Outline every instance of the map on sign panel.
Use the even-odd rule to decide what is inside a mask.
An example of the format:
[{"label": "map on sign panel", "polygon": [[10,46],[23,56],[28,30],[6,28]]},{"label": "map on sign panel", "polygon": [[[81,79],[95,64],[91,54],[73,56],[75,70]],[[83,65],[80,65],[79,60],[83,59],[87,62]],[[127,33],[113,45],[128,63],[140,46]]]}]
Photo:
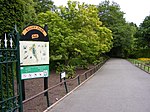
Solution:
[{"label": "map on sign panel", "polygon": [[20,41],[20,62],[21,66],[24,65],[36,65],[45,64],[49,64],[49,42],[43,42],[27,41]]}]

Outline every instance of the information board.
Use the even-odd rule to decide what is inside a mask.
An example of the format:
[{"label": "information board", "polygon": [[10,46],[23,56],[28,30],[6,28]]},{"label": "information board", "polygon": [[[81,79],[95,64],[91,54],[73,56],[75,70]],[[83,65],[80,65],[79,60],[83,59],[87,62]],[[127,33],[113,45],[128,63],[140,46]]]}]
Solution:
[{"label": "information board", "polygon": [[22,73],[21,79],[24,79],[22,80],[26,79],[39,78],[44,77],[48,77],[49,75],[49,66],[48,65],[44,65],[42,66],[31,66],[21,67],[21,75]]},{"label": "information board", "polygon": [[47,31],[45,29],[47,28],[42,28],[41,26],[37,25],[30,25],[26,27],[25,27],[22,33],[22,35],[19,42],[20,46],[20,62],[21,80],[36,78],[47,77],[49,76],[49,41]]},{"label": "information board", "polygon": [[20,41],[20,62],[21,66],[26,65],[36,65],[45,64],[49,64],[49,42],[45,42],[31,41]]}]

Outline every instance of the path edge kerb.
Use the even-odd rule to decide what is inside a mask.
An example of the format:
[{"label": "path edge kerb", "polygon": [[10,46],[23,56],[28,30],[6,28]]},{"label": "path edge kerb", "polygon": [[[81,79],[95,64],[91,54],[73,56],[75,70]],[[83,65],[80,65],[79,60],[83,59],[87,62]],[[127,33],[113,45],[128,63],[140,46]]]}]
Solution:
[{"label": "path edge kerb", "polygon": [[73,90],[68,93],[63,97],[49,107],[45,110],[42,112],[47,112],[51,110],[49,109],[51,109],[63,100],[68,96],[71,94],[80,87],[93,77],[101,68],[102,70],[103,65],[109,60],[107,60],[98,70],[84,81],[79,85],[73,89]]}]

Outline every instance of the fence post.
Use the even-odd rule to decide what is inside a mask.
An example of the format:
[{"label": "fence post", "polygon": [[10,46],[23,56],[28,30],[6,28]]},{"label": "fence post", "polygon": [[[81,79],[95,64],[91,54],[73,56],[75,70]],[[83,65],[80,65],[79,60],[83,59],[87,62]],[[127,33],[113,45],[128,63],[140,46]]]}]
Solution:
[{"label": "fence post", "polygon": [[16,45],[18,50],[17,51],[17,61],[18,59],[17,64],[17,81],[19,85],[20,94],[19,92],[20,96],[19,94],[19,106],[20,104],[19,112],[23,112],[23,105],[22,102],[23,100],[22,97],[23,99],[22,94],[22,88],[21,77],[20,73],[21,75],[20,68],[20,51],[19,40],[20,36],[17,30],[17,26],[15,25],[16,38],[17,42]]},{"label": "fence post", "polygon": [[67,83],[66,82],[66,78],[64,76],[64,84],[66,92],[67,95],[68,92]]},{"label": "fence post", "polygon": [[[0,63],[0,91],[2,97],[0,97],[0,101],[3,101],[3,92],[2,79],[2,64]],[[2,103],[0,107],[0,110],[3,112],[4,111],[3,108],[4,103]],[[1,50],[0,51],[0,61],[1,62],[3,55],[2,57],[2,53]],[[0,49],[1,49],[1,40],[3,39],[0,39]]]},{"label": "fence post", "polygon": [[80,85],[80,76],[78,76],[78,85]]},{"label": "fence post", "polygon": [[[23,112],[22,98],[22,94],[20,76],[20,68],[19,63],[20,65],[19,50],[19,39],[20,37],[17,31],[16,25],[15,28],[11,33],[8,33],[8,36],[5,32],[4,37],[1,37],[0,42],[0,95],[1,93],[0,102],[0,110],[3,112],[9,111],[10,112],[15,111],[19,112]],[[15,79],[16,81],[17,91],[15,91]]]},{"label": "fence post", "polygon": [[[44,77],[44,90],[48,89],[48,78],[46,77]],[[44,96],[46,96],[47,102],[47,107],[51,106],[50,105],[49,100],[48,91],[44,93]]]},{"label": "fence post", "polygon": [[25,100],[25,83],[23,79],[21,82],[22,88],[21,86],[22,90],[22,100]]},{"label": "fence post", "polygon": [[85,79],[87,79],[87,73],[85,73]]}]

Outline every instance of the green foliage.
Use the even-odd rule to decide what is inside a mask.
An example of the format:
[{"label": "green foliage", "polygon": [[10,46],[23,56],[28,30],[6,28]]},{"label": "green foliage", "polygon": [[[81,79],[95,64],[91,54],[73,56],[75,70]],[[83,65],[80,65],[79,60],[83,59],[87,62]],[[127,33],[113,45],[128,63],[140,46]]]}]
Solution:
[{"label": "green foliage", "polygon": [[104,59],[105,60],[109,58],[106,56],[100,56],[102,57],[98,57],[100,58],[96,60],[92,63],[95,65],[100,64],[98,63],[103,63]]},{"label": "green foliage", "polygon": [[18,26],[23,25],[23,23],[24,19],[22,11],[23,9],[23,2],[20,0],[14,0],[16,1],[12,0],[8,1],[9,0],[0,0],[0,26],[1,24],[0,31],[0,35],[1,37],[4,33],[5,32],[10,32],[13,28],[16,23]]},{"label": "green foliage", "polygon": [[23,24],[23,28],[22,29],[26,26],[30,24],[35,24],[36,20],[36,16],[35,7],[34,9],[35,3],[34,4],[33,0],[22,0],[23,4],[23,10],[22,11],[24,19]]},{"label": "green foliage", "polygon": [[1,24],[0,31],[0,36],[2,36],[5,32],[9,32],[12,31],[13,28],[15,24],[18,26],[19,31],[21,31],[25,25],[32,23],[35,21],[36,16],[34,8],[34,4],[32,0],[0,0],[0,26]]},{"label": "green foliage", "polygon": [[136,39],[136,44],[135,48],[136,48],[134,52],[132,53],[131,57],[135,58],[139,58],[143,57],[146,58],[150,58],[150,52],[149,54],[150,50],[149,48],[150,46],[150,27],[149,29],[150,25],[150,16],[146,16],[143,22],[144,23],[139,24],[141,25],[139,26],[137,31],[135,35]]},{"label": "green foliage", "polygon": [[59,74],[63,72],[66,72],[66,78],[73,78],[75,74],[75,66],[69,65],[65,66],[64,64],[59,64],[59,62],[56,70],[56,73]]},{"label": "green foliage", "polygon": [[139,40],[134,38],[134,34],[136,30],[136,26],[134,24],[125,22],[124,13],[120,10],[120,6],[114,2],[110,3],[109,1],[104,1],[97,6],[85,4],[85,3],[80,4],[79,2],[75,1],[68,1],[67,6],[55,7],[52,0],[14,0],[16,1],[10,0],[8,1],[4,0],[0,0],[0,11],[1,9],[0,16],[0,22],[1,26],[0,31],[0,36],[5,32],[9,32],[13,27],[16,23],[18,27],[19,25],[19,30],[23,29],[23,27],[29,24],[38,24],[42,26],[47,24],[49,28],[48,32],[50,40],[50,57],[51,63],[52,61],[55,66],[55,62],[63,62],[64,65],[66,65],[78,67],[87,68],[88,64],[94,63],[98,63],[100,58],[102,54],[104,54],[108,52],[112,55],[123,57],[128,57],[129,54],[135,50],[135,41]]},{"label": "green foliage", "polygon": [[[100,26],[103,24],[99,20],[96,7],[92,5],[81,4],[78,2],[73,2],[69,1],[68,3],[68,7],[62,7],[61,5],[60,10],[61,10],[58,14],[68,22],[66,23],[70,23],[66,26],[70,27],[70,28],[73,33],[74,34],[70,34],[75,38],[75,42],[73,45],[75,53],[72,54],[74,55],[72,56],[81,58],[80,57],[84,60],[86,59],[90,64],[92,61],[96,59],[97,56],[104,52],[106,52],[110,50],[112,44],[111,42],[112,38],[111,31],[105,27]],[[72,50],[69,50],[71,55]],[[72,57],[69,57],[69,59],[72,58]]]},{"label": "green foliage", "polygon": [[64,7],[65,6],[60,6],[55,12],[53,11],[46,11],[44,14],[43,12],[38,14],[38,19],[37,23],[43,26],[46,24],[49,26],[49,37],[51,42],[50,45],[50,57],[51,61],[62,60],[64,60],[64,65],[73,66],[78,67],[87,68],[89,62],[90,63],[91,63],[96,60],[99,59],[100,55],[103,53],[109,52],[112,47],[112,31],[107,28],[103,26],[102,27],[102,22],[99,20],[97,8],[93,5],[81,4],[78,2],[73,1],[68,1],[68,6]]},{"label": "green foliage", "polygon": [[87,60],[83,60],[83,59],[78,57],[76,58],[77,57],[70,59],[68,63],[70,65],[76,66],[76,68],[88,69],[88,64]]},{"label": "green foliage", "polygon": [[49,30],[48,30],[50,41],[51,41],[50,46],[50,54],[51,52],[50,59],[53,60],[67,60],[68,58],[68,56],[67,47],[71,47],[72,44],[70,39],[69,38],[70,36],[68,35],[69,31],[69,28],[68,30],[66,23],[65,25],[65,20],[61,19],[57,14],[51,11],[47,11],[46,13],[40,13],[38,16],[38,24],[42,25],[43,27],[45,23],[46,24],[49,26]]},{"label": "green foliage", "polygon": [[65,66],[65,70],[67,75],[66,77],[69,78],[73,78],[75,73],[75,66],[70,65],[66,65],[68,66]]},{"label": "green foliage", "polygon": [[[14,74],[15,70],[13,70],[13,66],[15,66],[15,63],[6,63],[8,64],[4,63],[1,63],[0,66],[1,71],[2,75],[1,73],[2,76],[0,76],[1,77],[0,80],[1,84],[0,85],[2,87],[0,93],[0,101],[4,101],[3,106],[4,110],[7,111],[9,109],[14,107],[13,104],[15,102],[9,102],[5,101],[6,100],[9,98],[13,97],[14,95],[14,90],[13,92],[14,88],[13,86],[14,81],[13,83]],[[1,61],[5,59],[4,57],[1,57]],[[2,108],[2,104],[0,104],[0,109]]]},{"label": "green foliage", "polygon": [[116,3],[114,2],[110,3],[110,1],[102,1],[104,2],[100,3],[98,7],[99,15],[100,20],[104,23],[103,24],[111,30],[112,30],[114,40],[113,41],[113,47],[110,52],[109,54],[110,56],[121,57],[128,57],[133,48],[135,39],[134,40],[134,35],[136,31],[136,28],[133,23],[128,23],[125,21],[124,14],[125,13],[120,10],[120,6]]},{"label": "green foliage", "polygon": [[150,16],[146,16],[143,22],[144,23],[141,23],[138,29],[138,32],[137,30],[135,37],[136,35],[137,40],[137,44],[139,47],[139,49],[148,48],[150,48]]},{"label": "green foliage", "polygon": [[54,9],[56,7],[53,5],[53,1],[51,0],[33,0],[35,4],[35,9],[37,14],[40,14],[38,13],[49,11]]},{"label": "green foliage", "polygon": [[130,58],[140,58],[142,57],[146,58],[150,58],[150,49],[139,49],[134,51],[130,54]]},{"label": "green foliage", "polygon": [[[146,16],[143,22],[140,26],[142,30],[142,35],[145,40],[149,42],[147,43],[150,43],[150,16]],[[149,47],[150,45],[150,44],[148,45]]]},{"label": "green foliage", "polygon": [[105,26],[113,30],[113,27],[111,26],[116,26],[120,25],[119,26],[123,23],[125,23],[125,20],[123,16],[124,16],[124,12],[121,11],[119,4],[115,3],[117,2],[112,2],[112,3],[108,0],[106,0],[102,2],[98,5],[99,15],[100,20],[102,21]]}]

